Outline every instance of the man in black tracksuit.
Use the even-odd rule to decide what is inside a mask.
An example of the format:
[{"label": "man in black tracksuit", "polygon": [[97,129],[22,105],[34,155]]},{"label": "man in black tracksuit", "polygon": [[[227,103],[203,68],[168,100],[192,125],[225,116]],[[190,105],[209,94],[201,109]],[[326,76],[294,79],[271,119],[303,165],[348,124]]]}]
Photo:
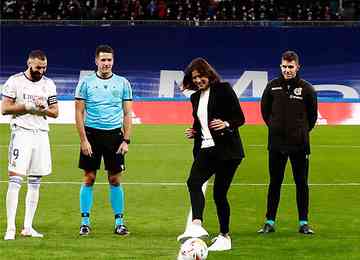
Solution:
[{"label": "man in black tracksuit", "polygon": [[280,198],[281,185],[284,177],[285,167],[289,157],[291,164],[296,187],[296,196],[300,227],[299,232],[305,234],[311,234],[315,233],[308,227],[308,211],[309,199],[308,174],[310,147],[309,133],[315,125],[317,118],[317,100],[316,93],[312,85],[299,77],[298,72],[300,67],[298,55],[292,51],[287,51],[282,55],[281,66],[282,75],[268,83],[261,98],[261,108],[262,116],[268,128],[269,171],[270,175],[270,182],[268,191],[266,221],[264,227],[257,232],[262,233],[267,233],[276,231],[274,227],[276,214]]}]

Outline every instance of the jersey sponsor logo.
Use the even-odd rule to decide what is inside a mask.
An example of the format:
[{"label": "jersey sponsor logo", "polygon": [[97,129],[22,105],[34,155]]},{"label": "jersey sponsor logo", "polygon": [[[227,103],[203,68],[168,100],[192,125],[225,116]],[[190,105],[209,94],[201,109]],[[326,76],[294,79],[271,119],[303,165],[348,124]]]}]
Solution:
[{"label": "jersey sponsor logo", "polygon": [[291,95],[290,96],[289,95],[290,99],[296,99],[303,100],[303,97],[299,96]]},{"label": "jersey sponsor logo", "polygon": [[28,102],[34,102],[34,103],[38,100],[44,101],[46,99],[43,96],[33,95],[28,94],[24,93],[23,94],[23,99]]},{"label": "jersey sponsor logo", "polygon": [[294,94],[298,96],[300,96],[302,92],[302,88],[298,87],[300,88],[295,88],[294,90]]}]

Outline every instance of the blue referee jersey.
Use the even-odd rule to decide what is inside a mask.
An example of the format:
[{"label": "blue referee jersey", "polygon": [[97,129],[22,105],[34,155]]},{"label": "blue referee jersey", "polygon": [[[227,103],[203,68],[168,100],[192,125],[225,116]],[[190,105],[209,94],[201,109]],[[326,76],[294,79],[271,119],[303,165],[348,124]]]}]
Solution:
[{"label": "blue referee jersey", "polygon": [[123,124],[123,119],[124,115],[122,106],[124,101],[132,101],[132,92],[130,83],[126,78],[113,74],[110,78],[104,79],[98,77],[96,73],[93,73],[80,80],[76,88],[75,99],[80,99],[85,101],[85,126],[98,129],[107,130],[121,128]]}]

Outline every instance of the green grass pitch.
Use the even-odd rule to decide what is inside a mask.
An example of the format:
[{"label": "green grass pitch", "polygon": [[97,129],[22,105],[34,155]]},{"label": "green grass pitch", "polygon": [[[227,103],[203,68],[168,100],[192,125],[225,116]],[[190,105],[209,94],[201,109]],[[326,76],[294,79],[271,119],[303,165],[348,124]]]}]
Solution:
[{"label": "green grass pitch", "polygon": [[[185,183],[192,160],[192,143],[183,137],[183,132],[186,126],[162,125],[135,125],[129,153],[127,157],[127,170],[123,177],[126,201],[125,219],[131,233],[127,238],[119,237],[113,234],[113,216],[108,200],[108,186],[104,172],[100,170],[94,190],[94,205],[91,213],[92,233],[87,237],[79,237],[78,232],[80,221],[78,196],[82,174],[77,167],[79,148],[78,137],[74,125],[52,125],[50,137],[52,146],[53,172],[51,176],[44,178],[41,187],[39,207],[34,220],[34,227],[46,236],[42,239],[16,237],[16,241],[2,241],[6,226],[5,198],[7,187],[7,148],[9,137],[9,125],[0,125],[0,259],[175,259],[179,248],[176,238],[184,229],[189,208],[189,200]],[[316,232],[316,236],[302,236],[297,231],[298,227],[294,185],[289,166],[283,183],[292,184],[283,186],[277,221],[277,232],[263,237],[255,232],[263,224],[265,211],[268,176],[267,170],[266,131],[265,126],[244,126],[240,130],[246,153],[246,157],[239,168],[229,193],[232,212],[231,219],[231,235],[233,242],[233,250],[226,252],[210,253],[207,259],[360,259],[360,173],[359,166],[360,144],[360,126],[317,126],[311,135],[312,147],[310,166],[310,223]],[[218,233],[218,227],[212,195],[212,186],[208,186],[204,225],[212,237]],[[17,219],[17,226],[20,231],[23,221],[26,183],[21,188]]]}]

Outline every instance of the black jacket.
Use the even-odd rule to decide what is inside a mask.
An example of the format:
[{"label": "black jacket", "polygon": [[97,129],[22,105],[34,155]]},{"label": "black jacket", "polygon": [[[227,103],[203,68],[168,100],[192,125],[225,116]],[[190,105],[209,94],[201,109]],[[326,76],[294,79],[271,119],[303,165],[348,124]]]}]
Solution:
[{"label": "black jacket", "polygon": [[310,149],[309,133],[316,123],[317,117],[317,98],[316,93],[312,85],[304,80],[297,77],[290,80],[285,80],[282,76],[269,82],[266,87],[262,96],[261,103],[261,112],[264,120],[268,127],[268,149],[287,152],[294,152],[303,150],[309,155]]},{"label": "black jacket", "polygon": [[[209,130],[215,143],[215,147],[217,152],[218,158],[222,160],[239,159],[244,157],[244,153],[238,129],[238,127],[244,124],[245,118],[240,106],[238,98],[229,83],[217,83],[210,86],[210,89],[208,105],[208,122],[210,122],[214,119],[220,119],[227,122],[231,125],[224,130],[216,131]],[[197,113],[201,90],[191,94],[191,100],[193,111],[193,116],[194,120],[193,124],[193,128],[196,132],[195,136],[193,153],[195,158],[201,147],[202,139],[201,125]]]}]

